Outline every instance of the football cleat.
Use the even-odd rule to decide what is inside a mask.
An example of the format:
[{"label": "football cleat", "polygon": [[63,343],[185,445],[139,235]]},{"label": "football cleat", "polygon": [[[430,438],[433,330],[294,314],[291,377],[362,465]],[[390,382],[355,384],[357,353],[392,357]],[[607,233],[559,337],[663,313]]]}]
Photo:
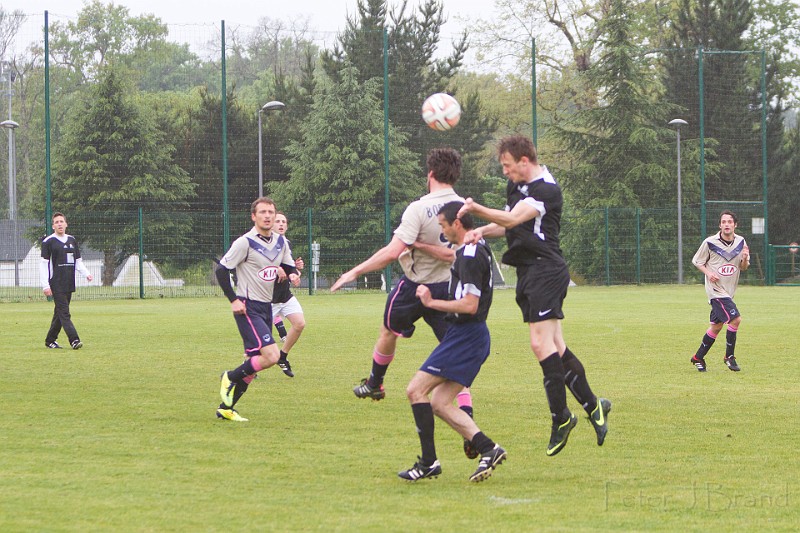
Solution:
[{"label": "football cleat", "polygon": [[75,339],[75,340],[71,342],[71,346],[73,350],[77,350],[81,348],[82,348],[83,344],[82,343],[79,339]]},{"label": "football cleat", "polygon": [[610,401],[604,398],[599,398],[597,406],[590,414],[589,419],[596,432],[598,446],[602,446],[608,430],[607,416],[611,409],[612,405]]},{"label": "football cleat", "polygon": [[731,357],[725,357],[724,360],[725,363],[730,370],[733,371],[737,372],[741,370],[736,361],[736,360],[734,356],[729,356]]},{"label": "football cleat", "polygon": [[368,378],[363,378],[359,386],[356,386],[353,390],[354,394],[359,398],[366,398],[368,397],[376,401],[380,400],[385,398],[385,390],[382,384],[378,388],[374,388],[368,384]]},{"label": "football cleat", "polygon": [[233,397],[236,385],[235,383],[230,381],[229,377],[227,372],[223,372],[221,376],[220,387],[220,396],[223,404],[227,407],[231,408],[233,405]]},{"label": "football cleat", "polygon": [[690,360],[695,366],[699,372],[706,372],[706,364],[704,360],[705,359],[698,359],[695,354]]},{"label": "football cleat", "polygon": [[62,347],[55,341],[49,343],[45,343],[45,346],[50,349],[61,349]]},{"label": "football cleat", "polygon": [[506,459],[507,455],[506,451],[496,443],[494,447],[489,453],[482,455],[479,461],[478,467],[474,473],[470,476],[469,480],[475,482],[483,481],[492,475],[494,469]]},{"label": "football cleat", "polygon": [[416,481],[422,479],[438,477],[442,471],[439,461],[435,460],[433,464],[429,466],[427,466],[421,463],[421,458],[418,457],[419,461],[410,469],[398,473],[398,476],[403,479],[409,481]]},{"label": "football cleat", "polygon": [[250,420],[239,415],[237,411],[233,409],[225,409],[219,408],[216,412],[217,418],[227,420],[239,422],[247,422]]},{"label": "football cleat", "polygon": [[554,422],[552,427],[551,438],[546,451],[547,456],[553,456],[559,453],[564,448],[567,443],[568,438],[571,431],[577,424],[577,418],[574,414],[570,413],[568,420],[559,425]]},{"label": "football cleat", "polygon": [[291,366],[287,359],[281,359],[276,363],[279,367],[283,372],[283,373],[289,377],[294,377],[294,374],[291,368]]}]

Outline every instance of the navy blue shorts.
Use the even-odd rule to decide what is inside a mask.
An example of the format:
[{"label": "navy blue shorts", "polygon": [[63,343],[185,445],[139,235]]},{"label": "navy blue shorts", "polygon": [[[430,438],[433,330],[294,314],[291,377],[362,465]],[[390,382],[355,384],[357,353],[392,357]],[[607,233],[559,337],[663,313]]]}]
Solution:
[{"label": "navy blue shorts", "polygon": [[418,370],[456,382],[466,387],[470,387],[490,352],[490,336],[488,328],[484,321],[451,324],[443,339]]},{"label": "navy blue shorts", "polygon": [[263,302],[245,299],[240,299],[245,303],[246,309],[246,315],[234,315],[240,334],[243,340],[245,356],[253,356],[258,354],[262,347],[276,343],[272,334],[272,327],[273,323],[272,316],[271,304]]},{"label": "navy blue shorts", "polygon": [[552,319],[564,319],[562,306],[568,290],[570,279],[568,268],[560,263],[537,261],[537,264],[517,267],[516,301],[522,312],[524,322],[531,323]]},{"label": "navy blue shorts", "polygon": [[[445,319],[446,313],[430,309],[424,306],[416,295],[417,288],[420,284],[411,281],[403,275],[387,298],[384,315],[384,326],[397,335],[408,338],[413,335],[415,328],[414,323],[421,318],[431,327],[438,340],[441,341],[450,325]],[[449,299],[448,282],[425,284],[430,290],[432,298],[445,300]]]},{"label": "navy blue shorts", "polygon": [[727,323],[740,316],[738,309],[731,298],[715,298],[710,301],[711,306],[710,319],[710,323]]}]

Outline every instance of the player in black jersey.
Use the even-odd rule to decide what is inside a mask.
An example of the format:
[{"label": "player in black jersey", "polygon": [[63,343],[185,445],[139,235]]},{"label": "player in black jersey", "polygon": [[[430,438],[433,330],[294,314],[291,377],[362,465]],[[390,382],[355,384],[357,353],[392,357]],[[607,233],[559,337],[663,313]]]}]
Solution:
[{"label": "player in black jersey", "polygon": [[441,341],[415,374],[407,388],[407,395],[410,402],[421,445],[422,455],[413,467],[398,474],[403,480],[414,481],[438,476],[441,472],[441,466],[437,458],[434,441],[434,413],[465,438],[481,456],[477,469],[470,477],[470,481],[481,481],[489,477],[493,471],[506,457],[506,451],[481,432],[471,417],[463,410],[453,405],[453,400],[466,387],[470,387],[490,352],[490,336],[486,320],[493,296],[491,251],[483,241],[474,244],[463,242],[467,231],[473,228],[472,217],[467,213],[460,219],[456,216],[464,202],[452,201],[441,207],[437,217],[443,234],[449,242],[458,247],[455,253],[455,260],[451,268],[447,299],[435,299],[428,287],[423,284],[417,287],[416,294],[425,307],[446,313],[446,320],[451,324]]},{"label": "player in black jersey", "polygon": [[509,180],[507,184],[507,204],[504,210],[491,209],[481,205],[468,198],[460,214],[473,213],[491,223],[466,235],[469,242],[476,242],[485,237],[497,237],[505,235],[508,246],[502,262],[517,268],[516,302],[522,311],[524,321],[529,324],[531,347],[544,373],[544,385],[552,416],[551,438],[546,451],[548,456],[557,455],[566,444],[569,434],[577,423],[577,417],[567,408],[565,384],[585,409],[596,432],[598,445],[602,445],[608,430],[607,416],[611,409],[611,402],[595,396],[588,383],[583,365],[565,344],[560,321],[564,318],[562,307],[570,280],[568,269],[559,244],[560,222],[563,204],[562,190],[546,167],[539,164],[535,147],[530,139],[523,136],[512,136],[500,140],[498,152],[504,174]]},{"label": "player in black jersey", "polygon": [[75,327],[71,320],[70,307],[71,297],[75,289],[75,274],[76,270],[86,277],[87,281],[92,281],[93,277],[83,263],[77,241],[73,236],[66,234],[67,222],[65,215],[59,212],[55,212],[52,219],[52,227],[55,232],[43,240],[41,249],[40,278],[44,294],[53,298],[55,306],[50,328],[46,336],[45,347],[54,349],[62,347],[56,342],[62,327],[67,335],[72,348],[76,350],[83,346]]}]

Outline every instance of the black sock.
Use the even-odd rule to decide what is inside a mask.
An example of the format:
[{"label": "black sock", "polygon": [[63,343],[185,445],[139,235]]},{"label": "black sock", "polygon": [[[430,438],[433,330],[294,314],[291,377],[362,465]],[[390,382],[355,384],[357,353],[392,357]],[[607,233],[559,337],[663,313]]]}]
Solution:
[{"label": "black sock", "polygon": [[431,465],[437,460],[434,441],[434,414],[430,403],[417,403],[411,405],[412,410],[421,445],[422,454],[421,455],[421,463],[427,466]]},{"label": "black sock", "polygon": [[240,381],[242,382],[237,383],[235,387],[233,397],[232,404],[231,408],[233,408],[249,387],[249,383],[245,381]]},{"label": "black sock", "polygon": [[569,411],[567,410],[564,368],[559,353],[555,352],[540,362],[544,376],[544,386],[554,424],[555,423],[561,424],[567,420]]},{"label": "black sock", "polygon": [[288,353],[282,350],[280,350],[280,352],[279,359],[283,361],[287,360],[288,356]]},{"label": "black sock", "polygon": [[373,360],[372,365],[372,369],[368,380],[368,384],[373,388],[377,388],[383,384],[384,378],[387,371],[389,365],[382,365]]},{"label": "black sock", "polygon": [[460,406],[459,408],[470,416],[470,418],[473,418],[474,420],[473,410],[472,406],[468,406],[464,405],[466,406]]},{"label": "black sock", "polygon": [[597,402],[597,398],[593,393],[589,385],[586,377],[585,370],[581,362],[567,346],[561,361],[565,371],[565,383],[574,396],[589,415],[595,409]]},{"label": "black sock", "polygon": [[474,435],[471,441],[472,447],[476,449],[482,455],[489,453],[495,446],[495,442],[486,436],[483,432],[480,431]]},{"label": "black sock", "polygon": [[283,320],[274,324],[276,329],[278,333],[280,338],[286,337],[287,333]]},{"label": "black sock", "polygon": [[728,329],[726,335],[726,357],[732,357],[734,354],[737,336],[737,331]]},{"label": "black sock", "polygon": [[701,344],[696,353],[695,356],[698,359],[703,359],[715,342],[715,338],[710,337],[707,332],[703,338]]},{"label": "black sock", "polygon": [[245,362],[235,369],[227,372],[228,376],[228,379],[232,382],[239,384],[247,376],[255,374],[256,372],[253,367],[251,361],[252,358],[248,358]]}]

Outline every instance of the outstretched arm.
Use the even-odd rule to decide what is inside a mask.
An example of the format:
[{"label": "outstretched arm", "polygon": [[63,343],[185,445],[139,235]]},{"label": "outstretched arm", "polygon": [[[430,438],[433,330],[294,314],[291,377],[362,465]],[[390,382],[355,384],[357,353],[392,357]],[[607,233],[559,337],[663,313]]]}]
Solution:
[{"label": "outstretched arm", "polygon": [[412,246],[413,248],[421,251],[429,255],[442,262],[451,263],[455,260],[455,254],[454,250],[448,247],[426,243],[417,240]]},{"label": "outstretched arm", "polygon": [[382,269],[396,260],[407,247],[405,243],[395,236],[388,244],[376,252],[369,258],[344,274],[331,286],[331,292],[335,292],[345,284],[355,281],[361,275],[370,272]]}]

